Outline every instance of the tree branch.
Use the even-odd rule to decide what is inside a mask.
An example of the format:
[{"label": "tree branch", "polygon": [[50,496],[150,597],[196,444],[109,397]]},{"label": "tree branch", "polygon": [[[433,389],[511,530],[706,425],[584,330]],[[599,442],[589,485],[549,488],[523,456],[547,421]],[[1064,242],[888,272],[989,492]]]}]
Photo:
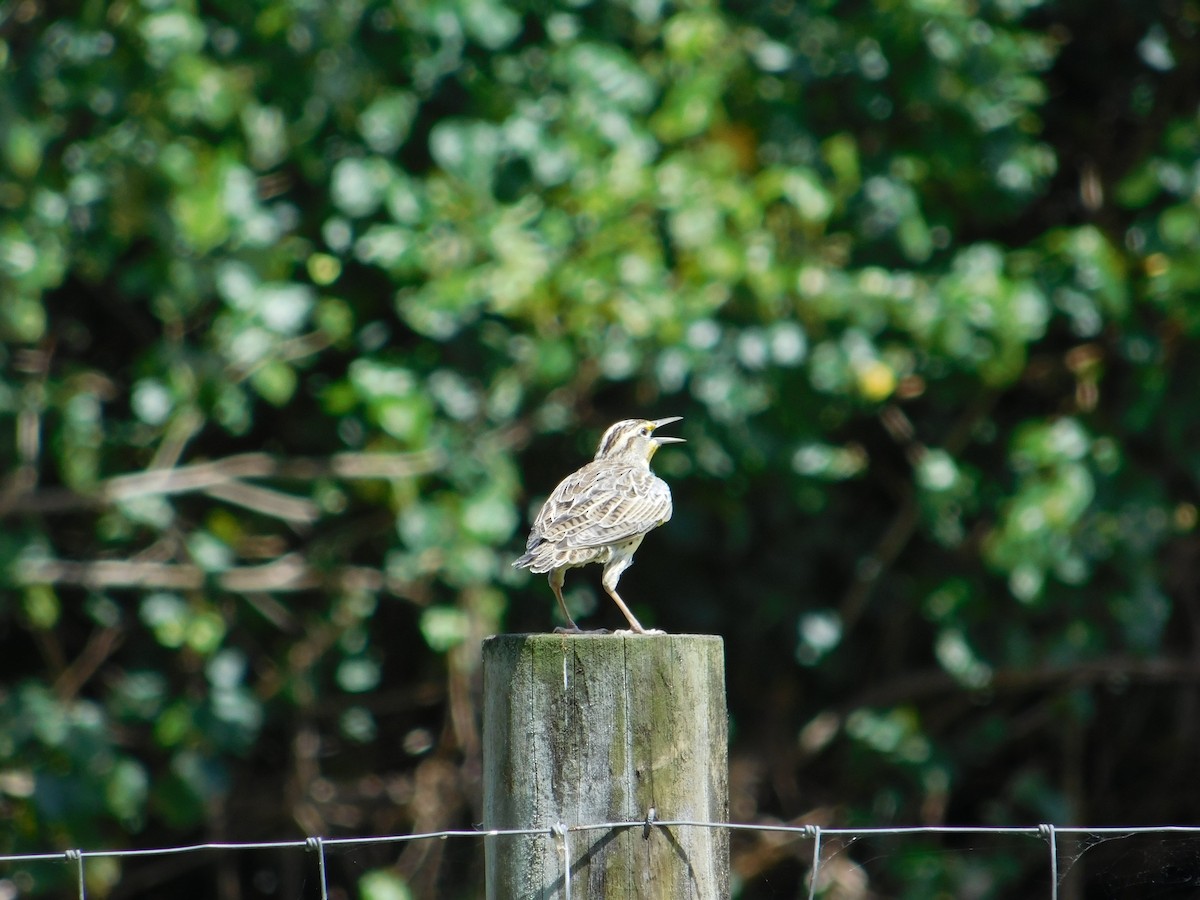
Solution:
[{"label": "tree branch", "polygon": [[109,626],[99,630],[92,635],[81,653],[55,680],[54,688],[60,702],[66,702],[74,698],[85,685],[120,645],[124,637],[124,630],[117,626]]},{"label": "tree branch", "polygon": [[[909,483],[893,517],[871,551],[860,558],[851,581],[839,602],[838,607],[844,630],[849,631],[863,614],[874,588],[903,552],[916,532],[920,522],[916,490]],[[945,438],[942,446],[951,456],[958,457],[968,445],[975,427],[992,408],[997,398],[996,392],[987,392],[981,396],[956,419]],[[892,404],[881,410],[880,419],[885,431],[903,450],[908,461],[915,467],[928,448],[916,438],[916,430],[898,405]]]},{"label": "tree branch", "polygon": [[230,568],[217,573],[208,573],[196,565],[120,560],[72,561],[48,559],[18,561],[13,573],[15,583],[19,586],[46,584],[79,586],[91,589],[128,588],[182,590],[196,590],[211,582],[221,589],[233,593],[278,593],[320,589],[327,590],[402,593],[404,585],[377,569],[358,566],[344,566],[329,570],[321,570],[307,564],[299,554],[291,553],[265,565]]},{"label": "tree branch", "polygon": [[[38,490],[12,490],[0,512],[0,517],[17,513],[51,514],[106,507],[120,501],[143,496],[180,494],[228,487],[243,479],[272,478],[300,481],[334,478],[349,480],[406,478],[438,470],[445,462],[444,454],[436,449],[409,453],[340,453],[324,459],[282,458],[259,452],[240,454],[213,461],[145,471],[112,477],[98,483],[94,490],[84,494],[65,488],[45,488]],[[264,489],[240,485],[236,495],[240,500],[223,499],[289,520],[309,521],[316,511],[308,502]]]},{"label": "tree branch", "polygon": [[294,524],[311,524],[319,518],[320,512],[316,504],[309,500],[269,489],[236,481],[225,484],[213,485],[204,489],[206,495],[249,510]]},{"label": "tree branch", "polygon": [[840,708],[844,711],[865,707],[884,707],[921,701],[943,694],[960,692],[973,694],[1008,693],[1059,687],[1063,685],[1085,685],[1108,682],[1116,683],[1137,682],[1156,684],[1192,684],[1200,682],[1200,662],[1189,659],[1143,659],[1115,657],[1082,662],[1071,665],[1046,665],[1029,668],[998,668],[981,688],[966,687],[943,669],[930,669],[899,676],[861,693]]}]

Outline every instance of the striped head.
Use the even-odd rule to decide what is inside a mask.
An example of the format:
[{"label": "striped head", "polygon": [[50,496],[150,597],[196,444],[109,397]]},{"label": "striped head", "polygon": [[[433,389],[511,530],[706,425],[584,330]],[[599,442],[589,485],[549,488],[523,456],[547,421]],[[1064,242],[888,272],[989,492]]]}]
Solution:
[{"label": "striped head", "polygon": [[655,429],[679,420],[683,417],[673,416],[655,420],[634,419],[617,422],[608,428],[601,439],[594,460],[630,457],[648,463],[661,444],[684,442],[682,438],[662,436],[654,436]]}]

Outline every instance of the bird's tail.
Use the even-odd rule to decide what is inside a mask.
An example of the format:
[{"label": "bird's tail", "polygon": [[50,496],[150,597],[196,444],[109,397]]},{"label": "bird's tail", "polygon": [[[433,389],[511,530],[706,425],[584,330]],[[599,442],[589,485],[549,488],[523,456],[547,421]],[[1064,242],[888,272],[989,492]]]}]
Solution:
[{"label": "bird's tail", "polygon": [[526,552],[512,563],[513,567],[528,569],[532,572],[540,574],[548,572],[562,564],[566,560],[560,560],[561,553],[551,544],[539,540],[528,547]]}]

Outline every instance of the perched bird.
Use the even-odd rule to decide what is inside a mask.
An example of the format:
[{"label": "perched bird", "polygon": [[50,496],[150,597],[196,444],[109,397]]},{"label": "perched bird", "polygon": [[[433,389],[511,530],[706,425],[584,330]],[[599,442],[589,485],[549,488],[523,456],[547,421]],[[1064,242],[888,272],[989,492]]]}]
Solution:
[{"label": "perched bird", "polygon": [[561,631],[580,632],[563,599],[562,589],[566,570],[596,562],[603,565],[602,584],[627,619],[633,632],[647,633],[615,590],[621,574],[632,564],[634,554],[647,533],[671,519],[672,501],[668,485],[650,470],[650,460],[662,444],[683,442],[683,438],[654,436],[655,429],[681,419],[677,416],[654,420],[624,420],[611,425],[603,435],[593,460],[560,482],[539,511],[527,541],[526,552],[512,564],[536,573],[549,573],[549,584],[570,627]]}]

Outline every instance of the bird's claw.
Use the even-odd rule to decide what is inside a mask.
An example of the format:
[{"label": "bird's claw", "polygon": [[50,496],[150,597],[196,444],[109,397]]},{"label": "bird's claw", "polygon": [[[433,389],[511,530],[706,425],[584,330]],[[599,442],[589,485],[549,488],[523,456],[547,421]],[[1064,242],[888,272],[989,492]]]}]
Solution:
[{"label": "bird's claw", "polygon": [[564,635],[610,634],[610,630],[605,628],[589,629],[582,629],[577,626],[571,627],[558,626],[554,628],[554,633]]}]

